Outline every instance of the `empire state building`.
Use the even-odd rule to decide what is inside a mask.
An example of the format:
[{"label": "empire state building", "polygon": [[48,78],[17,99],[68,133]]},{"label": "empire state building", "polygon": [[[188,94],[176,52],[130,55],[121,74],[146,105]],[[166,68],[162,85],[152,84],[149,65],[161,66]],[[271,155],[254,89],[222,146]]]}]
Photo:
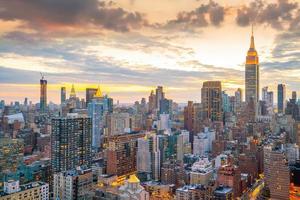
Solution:
[{"label": "empire state building", "polygon": [[246,59],[245,72],[245,88],[246,102],[249,103],[252,98],[255,103],[259,101],[259,61],[258,54],[255,48],[254,38],[253,33],[253,29],[252,31],[251,42],[250,47],[248,51]]}]

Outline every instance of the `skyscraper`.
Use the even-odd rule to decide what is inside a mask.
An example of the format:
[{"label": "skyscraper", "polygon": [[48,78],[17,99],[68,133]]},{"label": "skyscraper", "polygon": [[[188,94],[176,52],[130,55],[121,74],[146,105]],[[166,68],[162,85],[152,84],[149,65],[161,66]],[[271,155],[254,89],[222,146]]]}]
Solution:
[{"label": "skyscraper", "polygon": [[76,99],[76,94],[74,84],[72,84],[71,92],[70,95],[70,99]]},{"label": "skyscraper", "polygon": [[192,153],[191,152],[191,142],[190,144],[189,139],[190,135],[188,131],[182,130],[180,135],[178,135],[177,140],[177,160],[179,160],[183,161],[184,154]]},{"label": "skyscraper", "polygon": [[294,91],[292,93],[292,99],[297,100],[297,93],[298,92]]},{"label": "skyscraper", "polygon": [[172,105],[173,101],[165,98],[161,100],[160,101],[160,111],[159,109],[160,114],[169,114],[171,118],[172,112]]},{"label": "skyscraper", "polygon": [[267,100],[267,104],[272,107],[273,107],[274,103],[274,95],[272,91],[270,91],[269,93],[268,91],[267,97],[268,95]]},{"label": "skyscraper", "polygon": [[205,119],[209,119],[212,121],[221,121],[222,119],[222,91],[221,82],[219,81],[207,81],[203,83],[203,86],[201,92],[201,100],[203,107],[203,114]]},{"label": "skyscraper", "polygon": [[192,133],[194,132],[194,116],[195,118],[194,106],[193,101],[188,101],[188,105],[185,107],[184,108],[184,129],[185,129]]},{"label": "skyscraper", "polygon": [[252,32],[251,41],[250,47],[248,51],[246,59],[245,72],[245,80],[246,98],[246,102],[249,103],[251,98],[253,98],[253,99],[256,104],[259,100],[259,59],[258,54],[255,48],[254,38],[253,34],[253,30]]},{"label": "skyscraper", "polygon": [[266,86],[267,87],[263,87],[262,90],[262,101],[263,101],[267,102],[268,96],[268,87]]},{"label": "skyscraper", "polygon": [[163,87],[162,86],[158,86],[156,90],[156,107],[159,111],[160,109],[160,102],[163,98],[164,100],[164,96]]},{"label": "skyscraper", "polygon": [[93,183],[93,177],[92,170],[90,169],[83,169],[79,168],[75,170],[70,170],[54,174],[53,181],[53,194],[54,198],[52,199],[63,199],[67,200],[76,199],[91,199],[90,195],[89,194],[92,189]]},{"label": "skyscraper", "polygon": [[153,113],[154,109],[155,111],[156,105],[156,95],[155,95],[153,90],[152,90],[149,97],[148,111],[151,113]]},{"label": "skyscraper", "polygon": [[47,103],[47,80],[44,79],[44,76],[42,76],[42,79],[40,81],[40,112],[44,113],[45,111],[46,113]]},{"label": "skyscraper", "polygon": [[277,101],[278,105],[278,113],[283,113],[285,112],[286,102],[285,103],[286,99],[286,86],[283,84],[278,84],[278,97],[277,95],[278,99]]},{"label": "skyscraper", "polygon": [[149,140],[146,138],[138,138],[137,145],[138,146],[137,151],[137,170],[138,172],[147,173],[151,174],[151,156]]},{"label": "skyscraper", "polygon": [[54,173],[68,170],[73,169],[77,166],[85,165],[90,166],[92,158],[91,155],[92,133],[92,123],[91,118],[80,116],[78,114],[74,114],[66,117],[62,117],[54,118],[52,120],[51,148],[51,159],[52,169]]},{"label": "skyscraper", "polygon": [[142,138],[146,135],[144,134],[128,134],[124,135],[114,136],[108,138],[107,161],[107,173],[110,174],[115,174],[113,175],[121,176],[135,173],[137,169],[137,142],[138,138]]},{"label": "skyscraper", "polygon": [[236,103],[235,104],[236,108],[235,109],[237,113],[239,113],[241,109],[243,98],[242,89],[240,88],[239,87],[235,93],[235,99]]},{"label": "skyscraper", "polygon": [[66,100],[66,87],[61,87],[61,104],[65,102]]},{"label": "skyscraper", "polygon": [[130,117],[128,113],[110,113],[110,114],[106,116],[106,123],[108,134],[108,136],[119,135],[125,134],[125,132],[129,130],[130,126]]},{"label": "skyscraper", "polygon": [[89,102],[90,103],[97,91],[97,88],[86,88],[86,105],[87,107]]},{"label": "skyscraper", "polygon": [[289,170],[285,156],[283,150],[282,150],[278,148],[273,148],[270,146],[265,146],[264,149],[264,168],[265,182],[266,186],[270,189],[271,199],[289,199],[289,187],[290,181]]},{"label": "skyscraper", "polygon": [[104,106],[103,97],[99,87],[97,90],[97,91],[94,96],[87,105],[88,105],[88,114],[90,118],[91,116],[92,122],[92,147],[96,149],[99,149],[101,145],[101,137],[103,133],[104,121]]}]

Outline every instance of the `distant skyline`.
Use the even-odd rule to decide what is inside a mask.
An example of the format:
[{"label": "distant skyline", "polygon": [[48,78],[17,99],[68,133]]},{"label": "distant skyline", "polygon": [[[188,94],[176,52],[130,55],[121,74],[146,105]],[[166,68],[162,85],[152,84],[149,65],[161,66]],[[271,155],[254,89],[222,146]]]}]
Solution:
[{"label": "distant skyline", "polygon": [[8,103],[12,101],[23,101],[26,96],[35,103],[39,101],[39,88],[40,72],[44,73],[48,83],[48,101],[60,103],[60,86],[67,86],[67,98],[73,83],[78,95],[84,99],[86,87],[96,87],[100,84],[102,92],[123,103],[131,103],[149,95],[151,90],[160,85],[165,87],[166,97],[180,103],[190,100],[200,102],[202,82],[208,80],[222,80],[222,88],[232,94],[238,87],[244,89],[244,76],[246,56],[250,44],[251,24],[254,24],[255,45],[260,59],[260,88],[267,86],[274,92],[274,99],[277,99],[277,84],[284,83],[287,88],[287,98],[291,98],[291,91],[300,92],[300,0],[258,0],[254,1],[242,0],[162,0],[158,1],[148,0],[120,0],[116,1],[80,0],[25,1],[21,0],[0,1],[0,98]]}]

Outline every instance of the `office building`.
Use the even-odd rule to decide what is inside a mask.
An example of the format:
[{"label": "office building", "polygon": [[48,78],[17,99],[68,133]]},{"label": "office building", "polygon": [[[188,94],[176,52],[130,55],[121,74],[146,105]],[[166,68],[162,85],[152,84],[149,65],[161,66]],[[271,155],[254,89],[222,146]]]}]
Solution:
[{"label": "office building", "polygon": [[108,138],[107,161],[107,173],[113,175],[121,176],[129,174],[131,174],[137,171],[137,142],[139,138],[143,138],[146,134],[123,134],[125,135],[112,136]]},{"label": "office building", "polygon": [[159,119],[157,123],[157,130],[169,130],[171,128],[171,124],[170,115],[168,114],[160,114],[159,117]]},{"label": "office building", "polygon": [[150,113],[154,113],[154,112],[156,108],[156,95],[155,95],[153,90],[152,90],[149,96],[148,111]]},{"label": "office building", "polygon": [[255,104],[259,101],[259,86],[260,88],[259,81],[259,77],[260,79],[259,72],[259,59],[258,54],[255,48],[254,37],[253,32],[252,30],[251,42],[250,47],[247,54],[246,60],[245,71],[245,75],[246,103],[249,103],[252,98]]},{"label": "office building", "polygon": [[61,104],[65,102],[66,100],[66,87],[61,87]]},{"label": "office building", "polygon": [[165,97],[165,93],[163,92],[163,88],[162,86],[158,86],[156,89],[156,95],[155,93],[156,101],[156,106],[157,110],[160,110],[160,101],[164,99]]},{"label": "office building", "polygon": [[47,80],[43,79],[45,78],[43,76],[42,79],[40,81],[40,112],[42,113],[46,112],[47,108]]},{"label": "office building", "polygon": [[1,138],[0,139],[0,184],[1,188],[3,185],[4,175],[12,173],[16,173],[19,166],[22,164],[24,156],[24,144],[23,140],[19,139]]},{"label": "office building", "polygon": [[90,167],[92,158],[91,156],[92,136],[92,122],[91,118],[78,115],[79,114],[75,114],[64,117],[53,118],[51,122],[52,123],[51,144],[51,155],[52,169],[54,173],[57,172],[65,171],[76,168],[76,166],[86,165]]},{"label": "office building", "polygon": [[193,154],[202,156],[206,155],[212,151],[212,144],[213,142],[216,138],[216,133],[214,130],[210,130],[206,127],[203,133],[198,133],[198,134],[194,136],[193,145]]},{"label": "office building", "polygon": [[188,130],[191,133],[195,132],[194,131],[194,123],[195,119],[193,118],[195,118],[194,103],[192,101],[188,101],[188,105],[184,107],[184,129]]},{"label": "office building", "polygon": [[138,138],[137,143],[137,170],[138,172],[147,173],[151,174],[151,157],[150,146],[148,138]]},{"label": "office building", "polygon": [[296,144],[300,147],[300,121],[296,121],[294,124],[294,132]]},{"label": "office building", "polygon": [[265,146],[264,149],[264,167],[265,185],[269,188],[271,197],[271,199],[280,199],[285,200],[289,199],[289,192],[290,178],[289,169],[285,155],[283,150],[277,147],[275,148],[271,146]]},{"label": "office building", "polygon": [[149,146],[151,154],[151,171],[152,179],[157,181],[160,179],[161,165],[163,159],[162,158],[163,153],[160,148],[162,145],[162,141],[161,143],[163,137],[161,135],[151,134],[149,138]]},{"label": "office building", "polygon": [[129,113],[111,113],[107,115],[106,120],[106,124],[108,131],[108,136],[112,136],[125,134],[126,132],[130,132],[130,118]]},{"label": "office building", "polygon": [[204,119],[208,119],[212,121],[222,121],[222,91],[221,82],[219,81],[208,81],[203,83],[203,86],[201,92],[201,102],[203,107],[203,111]]},{"label": "office building", "polygon": [[88,115],[92,120],[92,147],[96,149],[99,149],[101,146],[103,137],[104,119],[104,114],[105,116],[103,97],[100,88],[100,86],[97,91],[93,97],[87,105],[88,111]]},{"label": "office building", "polygon": [[160,114],[169,114],[171,118],[172,116],[172,107],[173,101],[165,98],[161,100],[160,101]]},{"label": "office building", "polygon": [[213,170],[212,163],[207,159],[209,158],[202,157],[199,161],[195,162],[192,166],[192,170],[190,173],[190,184],[195,184],[208,185],[211,180],[213,177]]},{"label": "office building", "polygon": [[292,99],[296,101],[297,101],[297,92],[296,91],[292,91]]},{"label": "office building", "polygon": [[164,184],[169,184],[169,185],[173,184],[177,187],[181,187],[181,186],[185,185],[184,176],[184,167],[182,162],[181,161],[171,160],[168,160],[163,163],[161,169],[161,182]]},{"label": "office building", "polygon": [[4,192],[0,194],[0,200],[49,200],[49,186],[47,183],[39,182],[34,182],[22,185],[19,185],[19,181],[16,181],[10,180],[4,183]]},{"label": "office building", "polygon": [[186,185],[182,187],[176,189],[176,196],[175,200],[188,200],[209,199],[213,199],[213,194],[215,186],[214,185],[204,186],[206,185],[196,184],[189,184],[191,185]]},{"label": "office building", "polygon": [[76,100],[76,96],[75,87],[73,83],[72,86],[69,98],[69,99],[73,100],[71,99]]},{"label": "office building", "polygon": [[233,194],[234,198],[236,198],[240,196],[242,191],[241,190],[241,173],[239,167],[229,164],[230,165],[225,165],[220,167],[217,173],[218,173],[217,178],[217,182],[218,186],[224,186],[229,187],[233,189]]},{"label": "office building", "polygon": [[230,112],[230,107],[229,103],[230,105],[229,100],[230,102],[229,98],[229,95],[225,93],[227,92],[223,91],[222,92],[222,110],[224,113],[229,112]]},{"label": "office building", "polygon": [[278,84],[277,102],[278,106],[278,113],[283,113],[285,112],[286,104],[286,86],[283,84]]},{"label": "office building", "polygon": [[185,154],[187,154],[191,153],[191,143],[189,141],[190,133],[187,131],[183,130],[177,137],[177,160],[183,161],[183,158]]},{"label": "office building", "polygon": [[76,199],[91,199],[91,192],[93,184],[93,174],[91,169],[86,169],[78,167],[77,169],[65,171],[54,174],[53,181],[53,199],[73,200]]},{"label": "office building", "polygon": [[271,91],[267,93],[267,105],[271,107],[275,106],[274,105],[274,95],[272,91]]},{"label": "office building", "polygon": [[95,95],[98,89],[96,88],[86,88],[86,106],[88,106],[88,105],[91,101]]},{"label": "office building", "polygon": [[242,90],[243,89],[239,88],[235,91],[235,95],[236,105],[237,111],[241,111],[240,110],[243,100],[243,95]]}]

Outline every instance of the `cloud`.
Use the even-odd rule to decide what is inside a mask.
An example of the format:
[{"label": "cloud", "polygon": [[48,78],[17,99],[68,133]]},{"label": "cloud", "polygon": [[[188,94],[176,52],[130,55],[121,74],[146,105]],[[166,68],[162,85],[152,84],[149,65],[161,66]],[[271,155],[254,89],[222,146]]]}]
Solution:
[{"label": "cloud", "polygon": [[225,9],[224,7],[212,0],[210,0],[209,3],[205,4],[201,4],[199,7],[194,10],[190,11],[183,11],[177,14],[177,18],[169,21],[165,24],[162,26],[169,28],[180,27],[183,29],[190,28],[194,28],[205,27],[209,25],[218,26],[224,21]]},{"label": "cloud", "polygon": [[298,9],[298,4],[294,2],[290,2],[289,0],[279,0],[275,3],[267,3],[261,0],[256,0],[251,2],[248,6],[243,6],[242,8],[238,8],[237,12],[236,21],[239,26],[247,26],[253,23],[258,24],[263,24],[270,25],[272,28],[281,30],[285,28],[286,24],[290,24],[294,19],[293,13]]},{"label": "cloud", "polygon": [[95,0],[38,0],[40,1],[32,0],[9,0],[9,1],[0,1],[0,19],[9,21],[16,20],[22,20],[35,29],[42,28],[52,29],[62,27],[64,28],[69,27],[85,26],[84,27],[92,26],[116,31],[125,32],[135,28],[138,28],[144,25],[146,21],[141,13],[137,12],[130,12],[118,7],[112,7],[114,3]]}]

